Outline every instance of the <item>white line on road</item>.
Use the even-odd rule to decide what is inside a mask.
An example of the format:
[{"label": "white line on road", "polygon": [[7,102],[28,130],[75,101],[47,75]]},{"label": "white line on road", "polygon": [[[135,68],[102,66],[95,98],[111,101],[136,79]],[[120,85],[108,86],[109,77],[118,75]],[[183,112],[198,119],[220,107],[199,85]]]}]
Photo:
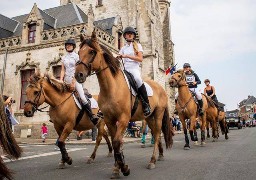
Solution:
[{"label": "white line on road", "polygon": [[[60,154],[60,151],[56,152],[53,152],[45,153],[37,155],[28,156],[19,158],[20,159],[15,160],[7,159],[5,158],[7,157],[2,156],[4,157],[2,158],[7,160],[4,160],[5,163],[14,161],[23,160],[36,158],[41,157],[49,156],[53,155]],[[72,149],[67,150],[67,152],[71,152],[75,151],[84,150],[88,148],[74,148]]]}]

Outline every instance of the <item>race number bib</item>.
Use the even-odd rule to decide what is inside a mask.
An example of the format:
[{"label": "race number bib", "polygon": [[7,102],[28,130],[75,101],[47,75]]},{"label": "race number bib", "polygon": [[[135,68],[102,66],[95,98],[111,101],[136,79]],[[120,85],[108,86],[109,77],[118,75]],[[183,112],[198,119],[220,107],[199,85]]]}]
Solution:
[{"label": "race number bib", "polygon": [[188,83],[192,83],[196,80],[195,79],[194,75],[186,75],[186,82]]}]

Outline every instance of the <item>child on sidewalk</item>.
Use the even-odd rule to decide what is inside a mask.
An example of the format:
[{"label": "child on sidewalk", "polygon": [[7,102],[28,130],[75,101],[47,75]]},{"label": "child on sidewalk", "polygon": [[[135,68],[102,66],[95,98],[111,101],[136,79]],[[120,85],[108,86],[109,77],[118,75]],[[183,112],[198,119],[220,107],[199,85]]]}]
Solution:
[{"label": "child on sidewalk", "polygon": [[43,123],[41,128],[42,138],[43,139],[42,141],[44,144],[48,131],[48,129],[45,123]]}]

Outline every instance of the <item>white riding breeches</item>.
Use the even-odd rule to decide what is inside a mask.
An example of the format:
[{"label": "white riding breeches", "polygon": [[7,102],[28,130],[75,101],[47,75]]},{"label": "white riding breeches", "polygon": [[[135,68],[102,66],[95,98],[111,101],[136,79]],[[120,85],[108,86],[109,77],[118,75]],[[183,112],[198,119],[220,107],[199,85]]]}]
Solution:
[{"label": "white riding breeches", "polygon": [[75,88],[77,91],[79,95],[79,96],[83,102],[83,104],[87,104],[88,102],[86,96],[85,96],[82,84],[81,84],[77,82],[75,82]]},{"label": "white riding breeches", "polygon": [[[202,95],[198,90],[197,88],[190,88],[189,87],[190,91],[195,92],[196,96],[198,100],[202,100]],[[177,100],[178,96],[178,91],[175,95],[175,99]]]},{"label": "white riding breeches", "polygon": [[129,72],[133,75],[138,87],[138,88],[142,86],[143,82],[143,79],[142,81],[140,70],[135,68],[125,68],[125,70],[127,70]]}]

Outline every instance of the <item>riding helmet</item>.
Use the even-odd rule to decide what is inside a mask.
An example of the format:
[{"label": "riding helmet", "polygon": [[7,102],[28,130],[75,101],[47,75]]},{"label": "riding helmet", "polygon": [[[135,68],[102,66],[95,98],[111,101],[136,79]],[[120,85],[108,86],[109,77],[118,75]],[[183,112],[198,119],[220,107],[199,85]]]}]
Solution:
[{"label": "riding helmet", "polygon": [[75,49],[76,47],[76,43],[74,39],[69,39],[65,42],[65,46],[68,44],[72,44]]},{"label": "riding helmet", "polygon": [[125,34],[129,32],[133,33],[136,38],[136,30],[132,27],[129,26],[125,28],[123,32],[123,36],[125,36]]},{"label": "riding helmet", "polygon": [[191,67],[189,63],[184,63],[183,68],[190,67]]}]

